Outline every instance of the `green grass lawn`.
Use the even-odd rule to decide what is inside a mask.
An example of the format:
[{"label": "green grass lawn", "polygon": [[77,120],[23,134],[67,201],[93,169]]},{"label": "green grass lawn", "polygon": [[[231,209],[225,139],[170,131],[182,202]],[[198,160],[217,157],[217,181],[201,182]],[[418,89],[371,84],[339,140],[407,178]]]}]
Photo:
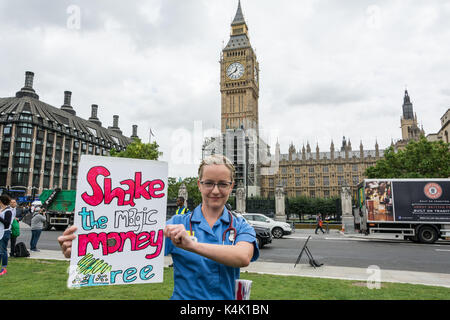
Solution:
[{"label": "green grass lawn", "polygon": [[[9,292],[2,299],[53,300],[166,300],[170,298],[173,288],[173,273],[172,268],[164,268],[164,283],[81,288],[77,289],[68,289],[66,284],[68,275],[66,271],[69,265],[68,261],[40,260],[21,258],[11,258],[9,262],[7,275],[0,277],[0,287],[2,292]],[[450,288],[416,285],[388,283],[383,283],[381,289],[368,289],[364,282],[291,276],[262,275],[253,273],[241,273],[241,279],[253,280],[251,300],[399,300],[450,300]]]}]

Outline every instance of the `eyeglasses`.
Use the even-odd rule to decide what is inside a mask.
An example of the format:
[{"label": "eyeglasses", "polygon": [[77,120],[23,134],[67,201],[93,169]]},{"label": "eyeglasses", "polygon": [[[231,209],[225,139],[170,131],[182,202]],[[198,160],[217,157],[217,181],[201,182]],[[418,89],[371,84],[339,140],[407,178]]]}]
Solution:
[{"label": "eyeglasses", "polygon": [[232,182],[223,182],[215,183],[211,181],[200,181],[200,185],[201,184],[206,188],[204,189],[210,190],[214,189],[214,188],[217,184],[218,189],[221,190],[227,190],[232,184]]}]

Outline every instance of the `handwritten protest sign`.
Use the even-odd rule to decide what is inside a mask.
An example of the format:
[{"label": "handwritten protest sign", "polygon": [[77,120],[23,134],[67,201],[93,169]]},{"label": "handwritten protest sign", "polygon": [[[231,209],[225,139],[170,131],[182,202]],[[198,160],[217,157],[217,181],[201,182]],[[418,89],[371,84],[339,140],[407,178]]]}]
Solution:
[{"label": "handwritten protest sign", "polygon": [[167,163],[156,161],[82,155],[79,166],[74,222],[77,227],[76,238],[73,242],[68,283],[69,287],[147,283],[162,282],[164,261],[163,232],[166,220],[167,198],[167,182],[168,168]]}]

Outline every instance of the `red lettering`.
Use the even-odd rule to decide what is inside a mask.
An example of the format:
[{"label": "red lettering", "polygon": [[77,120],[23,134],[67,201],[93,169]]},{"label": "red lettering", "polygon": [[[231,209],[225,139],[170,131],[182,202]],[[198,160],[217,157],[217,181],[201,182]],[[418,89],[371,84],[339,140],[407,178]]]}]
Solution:
[{"label": "red lettering", "polygon": [[[135,206],[134,199],[134,192],[135,184],[133,180],[129,179],[127,180],[121,181],[120,184],[129,186],[129,189],[125,191],[124,192],[123,205],[128,205]],[[125,200],[125,195],[129,195],[129,200]]]},{"label": "red lettering", "polygon": [[136,243],[136,247],[139,251],[140,250],[144,249],[150,245],[150,241],[149,243],[150,237],[150,233],[146,232],[145,233],[141,233],[137,239]]},{"label": "red lettering", "polygon": [[[160,179],[150,180],[142,183],[142,172],[135,172],[135,180],[127,179],[120,182],[121,185],[127,185],[129,189],[125,190],[120,187],[112,188],[112,183],[109,170],[102,166],[98,166],[90,169],[87,174],[87,181],[92,189],[92,195],[90,195],[85,191],[81,196],[84,202],[92,206],[97,206],[103,202],[108,205],[117,197],[117,206],[135,206],[134,200],[142,197],[148,200],[155,198],[161,198],[165,196],[164,190],[165,186],[164,182]],[[104,176],[103,189],[97,182],[97,178],[99,175]]]},{"label": "red lettering", "polygon": [[140,172],[136,172],[135,175],[136,184],[135,191],[135,198],[138,199],[142,196],[141,195],[146,199],[149,200],[151,197],[149,193],[146,189],[149,186],[150,182],[150,181],[145,182],[142,186],[141,182],[142,178],[142,173]]},{"label": "red lettering", "polygon": [[130,239],[131,245],[131,249],[132,251],[137,250],[136,245],[136,235],[134,232],[130,231],[128,232],[122,232],[120,233],[121,239],[121,245],[119,249],[119,252],[122,252],[126,239]]},{"label": "red lettering", "polygon": [[111,174],[110,173],[106,168],[98,166],[99,167],[94,167],[89,170],[87,176],[87,180],[93,191],[93,195],[89,196],[86,192],[81,195],[82,199],[88,204],[92,206],[96,206],[100,204],[103,200],[103,193],[101,187],[98,185],[96,180],[98,175],[108,176]]},{"label": "red lettering", "polygon": [[104,189],[105,193],[104,202],[106,204],[110,204],[112,200],[113,200],[116,196],[118,200],[117,203],[118,206],[123,206],[124,204],[125,191],[123,189],[119,188],[118,187],[112,190],[111,189],[111,179],[105,179],[104,184]]},{"label": "red lettering", "polygon": [[107,237],[106,233],[101,233],[99,234],[95,233],[91,233],[89,234],[83,234],[79,235],[78,242],[78,256],[82,256],[86,255],[86,250],[88,243],[92,243],[91,244],[94,250],[98,250],[101,243],[102,244],[103,254],[103,255],[107,255],[108,254],[107,245]]},{"label": "red lettering", "polygon": [[163,243],[164,234],[163,236],[163,230],[159,230],[158,233],[158,238],[156,242],[154,241],[155,231],[151,231],[151,240],[150,245],[155,247],[156,246],[157,247],[155,252],[153,254],[149,254],[144,257],[147,259],[151,259],[156,257],[159,256],[160,253],[162,249]]},{"label": "red lettering", "polygon": [[142,232],[136,235],[133,231],[119,233],[115,232],[108,233],[92,233],[79,235],[78,240],[78,256],[85,256],[87,252],[87,248],[88,244],[91,244],[93,250],[99,250],[102,244],[102,255],[105,256],[118,252],[123,252],[126,239],[130,240],[130,251],[138,251],[146,249],[149,246],[156,247],[154,254],[148,254],[144,257],[147,259],[152,259],[160,255],[162,250],[164,237],[162,229],[159,229],[156,241],[155,240],[156,231],[146,232]]},{"label": "red lettering", "polygon": [[117,251],[121,246],[121,237],[119,233],[115,232],[112,232],[107,235],[108,243],[107,241],[108,247],[108,254],[111,254]]},{"label": "red lettering", "polygon": [[[156,194],[156,191],[160,191],[164,190],[164,182],[161,180],[153,180],[150,184],[149,188],[150,190],[150,194],[152,198],[160,198],[164,196],[165,195],[164,193],[158,194]],[[158,184],[159,188],[154,187]]]}]

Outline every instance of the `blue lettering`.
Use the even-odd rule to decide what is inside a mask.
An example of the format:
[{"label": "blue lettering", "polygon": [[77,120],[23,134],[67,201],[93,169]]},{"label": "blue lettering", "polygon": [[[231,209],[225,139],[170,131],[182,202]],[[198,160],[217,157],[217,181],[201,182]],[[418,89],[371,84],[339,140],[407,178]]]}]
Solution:
[{"label": "blue lettering", "polygon": [[105,229],[107,227],[106,224],[108,222],[108,218],[105,216],[103,216],[99,218],[97,222],[98,224],[98,228],[101,229]]},{"label": "blue lettering", "polygon": [[153,273],[149,275],[148,274],[152,271],[153,267],[152,265],[148,265],[148,266],[143,267],[140,272],[140,278],[143,280],[148,280],[152,278],[155,274]]},{"label": "blue lettering", "polygon": [[93,211],[86,211],[86,207],[83,207],[81,212],[77,213],[81,216],[82,222],[82,228],[85,230],[91,230],[94,228],[105,229],[106,227],[106,223],[108,222],[108,218],[105,216],[100,217],[97,221],[95,219]]},{"label": "blue lettering", "polygon": [[[111,284],[115,284],[117,275],[123,274],[122,275],[122,279],[124,283],[129,283],[135,281],[138,277],[134,275],[137,273],[137,269],[135,267],[131,267],[123,271],[124,270],[111,271],[110,274],[110,282]],[[152,265],[148,265],[143,267],[142,267],[139,273],[139,278],[144,281],[149,280],[155,276],[155,273],[152,273],[153,267]]]},{"label": "blue lettering", "polygon": [[133,268],[129,268],[124,272],[123,279],[124,282],[127,283],[135,281],[137,277],[135,276],[134,276],[130,278],[130,276],[134,275],[137,271],[136,268],[132,267]]},{"label": "blue lettering", "polygon": [[116,275],[119,274],[120,274],[124,271],[121,270],[117,270],[119,271],[111,271],[110,276],[110,280],[111,284],[114,284],[116,279]]}]

